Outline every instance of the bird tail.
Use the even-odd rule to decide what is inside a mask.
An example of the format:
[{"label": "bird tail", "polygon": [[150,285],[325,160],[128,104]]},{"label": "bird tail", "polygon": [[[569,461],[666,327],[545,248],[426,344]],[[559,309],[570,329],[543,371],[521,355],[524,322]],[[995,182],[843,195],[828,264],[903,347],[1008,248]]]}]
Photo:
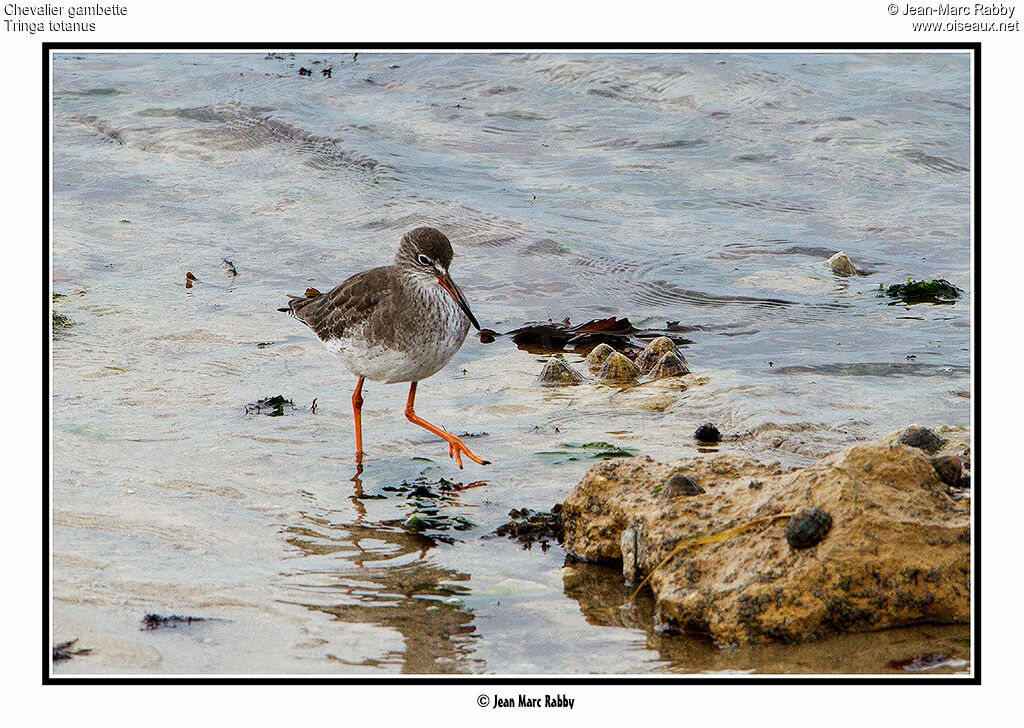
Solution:
[{"label": "bird tail", "polygon": [[289,300],[288,305],[277,309],[278,311],[288,313],[293,316],[297,317],[302,308],[315,299],[322,295],[320,291],[314,288],[308,288],[303,296],[297,296],[289,295]]}]

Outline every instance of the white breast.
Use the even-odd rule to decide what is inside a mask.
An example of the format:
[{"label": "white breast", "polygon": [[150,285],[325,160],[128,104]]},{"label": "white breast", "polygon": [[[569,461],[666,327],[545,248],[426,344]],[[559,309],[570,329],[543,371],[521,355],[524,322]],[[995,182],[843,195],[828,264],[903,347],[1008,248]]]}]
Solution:
[{"label": "white breast", "polygon": [[363,334],[365,329],[351,331],[349,337],[332,339],[323,342],[326,348],[337,356],[352,373],[370,380],[387,383],[419,381],[433,375],[448,363],[464,342],[470,326],[469,320],[451,297],[435,283],[417,288],[418,299],[408,315],[397,317],[395,321],[400,347],[391,348],[380,343],[368,341]]}]

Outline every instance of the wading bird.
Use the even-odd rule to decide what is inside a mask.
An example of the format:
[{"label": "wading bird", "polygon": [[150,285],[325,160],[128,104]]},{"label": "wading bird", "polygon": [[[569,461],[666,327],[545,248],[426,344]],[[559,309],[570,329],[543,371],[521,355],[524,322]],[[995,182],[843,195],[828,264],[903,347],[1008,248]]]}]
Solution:
[{"label": "wading bird", "polygon": [[419,417],[414,411],[414,400],[418,381],[434,374],[447,364],[463,343],[471,324],[479,330],[479,325],[462,293],[448,273],[454,252],[446,236],[434,228],[420,227],[409,232],[403,238],[393,264],[358,273],[323,295],[310,288],[305,297],[290,296],[289,306],[278,310],[291,313],[315,332],[321,341],[358,379],[352,398],[356,441],[356,462],[361,464],[363,456],[361,423],[362,387],[365,379],[385,383],[411,382],[405,414],[409,421],[432,432],[449,443],[449,454],[462,468],[462,454],[483,466],[490,463],[478,457],[457,437]]}]

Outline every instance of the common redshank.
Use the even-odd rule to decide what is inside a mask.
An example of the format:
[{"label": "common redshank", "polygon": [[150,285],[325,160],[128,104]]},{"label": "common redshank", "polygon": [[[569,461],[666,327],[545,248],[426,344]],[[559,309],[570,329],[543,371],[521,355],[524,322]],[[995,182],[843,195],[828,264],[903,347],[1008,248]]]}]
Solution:
[{"label": "common redshank", "polygon": [[362,388],[365,379],[385,383],[411,382],[405,413],[409,421],[432,432],[448,442],[450,454],[462,469],[462,454],[481,465],[490,464],[472,453],[462,440],[416,415],[414,405],[417,383],[443,368],[463,344],[471,324],[479,330],[479,325],[462,293],[448,273],[454,252],[448,238],[435,228],[419,227],[404,235],[393,265],[371,269],[354,275],[324,295],[310,289],[305,297],[290,296],[289,307],[278,309],[292,314],[314,331],[326,348],[337,356],[348,370],[358,378],[352,398],[356,441],[356,462],[361,464],[363,457],[361,420]]}]

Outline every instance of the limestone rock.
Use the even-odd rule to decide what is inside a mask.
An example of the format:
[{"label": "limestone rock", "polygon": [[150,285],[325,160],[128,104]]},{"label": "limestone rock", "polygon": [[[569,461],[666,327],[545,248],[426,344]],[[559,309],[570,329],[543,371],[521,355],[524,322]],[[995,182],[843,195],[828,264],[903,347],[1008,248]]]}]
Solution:
[{"label": "limestone rock", "polygon": [[[570,553],[587,560],[618,562],[622,557],[621,540],[624,529],[635,526],[638,540],[633,549],[641,573],[648,574],[683,538],[720,533],[756,521],[754,525],[721,541],[685,548],[652,574],[649,583],[656,598],[660,619],[679,628],[706,632],[720,644],[805,641],[840,632],[873,630],[917,623],[968,623],[970,618],[970,504],[952,499],[923,451],[899,444],[869,443],[850,446],[805,468],[782,473],[778,467],[735,456],[699,457],[663,465],[647,457],[612,460],[593,466],[564,504],[565,546]],[[786,541],[785,527],[790,515],[802,507],[821,508],[833,521],[825,539],[810,547],[794,551]],[[706,496],[665,499],[651,495],[654,486],[682,470],[708,490]]]}]

